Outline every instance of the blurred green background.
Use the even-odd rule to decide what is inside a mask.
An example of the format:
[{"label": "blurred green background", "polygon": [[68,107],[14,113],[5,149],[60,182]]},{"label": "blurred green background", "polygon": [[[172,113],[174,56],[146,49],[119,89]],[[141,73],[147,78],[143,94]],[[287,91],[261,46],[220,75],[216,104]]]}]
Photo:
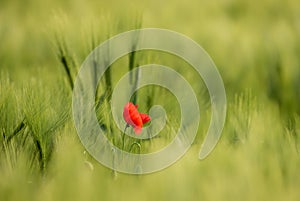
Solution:
[{"label": "blurred green background", "polygon": [[[296,0],[279,0],[245,1],[231,0],[211,1],[193,0],[185,2],[177,0],[169,1],[116,1],[75,1],[0,0],[0,140],[0,200],[195,200],[300,200],[300,176],[299,172],[300,164],[299,152],[300,140],[300,3]],[[213,59],[224,81],[228,102],[228,114],[221,140],[210,156],[201,162],[196,158],[209,124],[209,109],[207,95],[192,72],[184,74],[199,93],[200,105],[204,106],[207,110],[201,123],[197,139],[185,156],[174,165],[160,172],[148,175],[135,176],[113,172],[92,159],[84,150],[78,139],[71,115],[71,100],[70,80],[74,79],[80,66],[91,50],[113,35],[134,29],[150,27],[170,29],[186,35],[201,45]],[[180,68],[185,65],[175,58],[153,54],[147,57],[141,53],[136,55],[135,64],[150,63],[154,60],[176,65]],[[127,66],[121,69],[113,67],[111,73],[113,82],[128,70]],[[154,93],[150,102],[160,101],[159,90]],[[167,142],[172,136],[156,140],[158,146]],[[124,57],[124,61],[118,61],[121,66],[128,61]],[[98,113],[105,112],[105,108],[100,108]],[[145,147],[152,148],[146,142]]]}]

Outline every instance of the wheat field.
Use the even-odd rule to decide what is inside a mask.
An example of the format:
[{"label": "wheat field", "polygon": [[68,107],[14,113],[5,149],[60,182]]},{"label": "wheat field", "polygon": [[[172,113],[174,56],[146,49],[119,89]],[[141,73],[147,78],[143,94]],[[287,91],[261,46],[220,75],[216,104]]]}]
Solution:
[{"label": "wheat field", "polygon": [[[69,1],[39,1],[35,0],[17,1],[0,0],[0,197],[0,201],[55,200],[188,200],[300,200],[300,104],[300,3],[296,0],[286,0],[241,1],[235,0],[207,1],[190,0],[186,2],[177,0],[169,1],[117,1]],[[196,92],[201,110],[201,120],[196,139],[187,153],[173,165],[156,173],[141,175],[130,175],[113,171],[97,162],[85,149],[80,141],[75,128],[72,113],[72,91],[75,79],[81,65],[90,52],[102,42],[117,34],[134,29],[152,27],[172,30],[186,35],[202,46],[215,62],[224,82],[227,99],[227,116],[221,139],[211,154],[203,160],[199,160],[197,156],[208,128],[211,114],[209,97],[204,84],[187,63],[173,55],[152,51],[134,52],[121,58],[105,74],[105,78],[99,81],[98,97],[100,101],[96,111],[99,122],[110,130],[110,140],[118,146],[122,146],[122,131],[117,129],[109,112],[109,101],[113,88],[122,75],[139,65],[151,63],[159,63],[170,66],[185,76]],[[140,141],[141,148],[132,150],[136,153],[155,151],[165,146],[173,139],[180,120],[179,106],[174,97],[167,91],[158,87],[144,87],[137,94],[137,102],[144,113],[155,103],[164,106],[169,118],[167,124],[158,137],[150,141]],[[127,138],[124,146],[128,148],[135,140]]]}]

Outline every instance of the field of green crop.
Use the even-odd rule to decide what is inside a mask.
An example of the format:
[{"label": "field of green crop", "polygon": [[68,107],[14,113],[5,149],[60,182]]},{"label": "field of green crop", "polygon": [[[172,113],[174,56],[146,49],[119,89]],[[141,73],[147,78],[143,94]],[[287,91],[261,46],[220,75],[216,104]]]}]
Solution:
[{"label": "field of green crop", "polygon": [[[300,200],[300,17],[300,4],[298,0],[266,0],[258,1],[244,0],[200,1],[196,0],[186,1],[175,0],[171,1],[140,1],[136,0],[128,1],[113,0],[91,1],[65,0],[44,1],[32,0],[20,1],[0,0],[0,197],[0,201],[65,200],[141,200],[278,200]],[[113,171],[101,165],[86,152],[77,135],[72,115],[72,91],[77,73],[82,63],[89,53],[102,42],[116,34],[135,29],[150,27],[169,29],[184,34],[198,43],[207,51],[214,61],[223,79],[227,97],[227,116],[221,139],[212,153],[203,160],[198,160],[198,154],[210,122],[210,100],[204,84],[189,65],[178,57],[161,52],[151,51],[134,52],[119,59],[110,69],[100,81],[95,102],[99,124],[106,129],[112,143],[129,151],[131,145],[137,141],[126,136],[123,146],[122,132],[116,128],[110,113],[109,103],[112,90],[122,75],[137,66],[152,63],[158,63],[172,67],[179,72],[189,81],[197,95],[201,112],[201,120],[196,139],[191,148],[182,158],[173,165],[161,171],[145,175],[129,175]],[[141,149],[135,148],[130,151],[146,153],[158,150],[170,143],[174,137],[180,121],[179,107],[175,97],[166,90],[156,86],[150,86],[140,89],[136,96],[141,111],[147,113],[152,105],[159,104],[164,107],[168,116],[167,125],[155,139],[138,141]]]}]

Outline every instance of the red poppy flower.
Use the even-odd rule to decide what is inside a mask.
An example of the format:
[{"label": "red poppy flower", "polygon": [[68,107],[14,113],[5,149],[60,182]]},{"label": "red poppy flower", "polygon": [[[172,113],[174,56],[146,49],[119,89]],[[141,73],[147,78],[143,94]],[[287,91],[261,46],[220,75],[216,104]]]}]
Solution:
[{"label": "red poppy flower", "polygon": [[142,130],[143,125],[151,120],[151,118],[146,114],[139,113],[137,109],[138,107],[138,105],[134,105],[133,103],[129,102],[124,106],[123,116],[126,123],[130,125],[134,128],[134,132],[137,134],[140,134]]}]

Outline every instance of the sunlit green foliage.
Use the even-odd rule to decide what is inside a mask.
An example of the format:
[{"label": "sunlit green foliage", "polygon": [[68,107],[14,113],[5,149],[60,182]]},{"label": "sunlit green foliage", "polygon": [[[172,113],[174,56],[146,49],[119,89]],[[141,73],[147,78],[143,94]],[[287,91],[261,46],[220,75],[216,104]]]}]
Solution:
[{"label": "sunlit green foliage", "polygon": [[[225,0],[219,1],[157,1],[57,1],[39,1],[35,0],[19,1],[0,0],[0,200],[159,200],[300,200],[300,176],[299,171],[300,119],[300,3],[296,0],[280,1],[276,0],[250,1]],[[160,172],[148,175],[134,176],[113,172],[101,165],[85,152],[76,133],[71,114],[72,94],[73,83],[81,64],[89,53],[99,44],[115,34],[141,27],[153,27],[170,29],[185,34],[200,44],[210,55],[216,64],[224,81],[228,102],[228,114],[222,137],[216,148],[209,157],[202,161],[197,160],[198,153],[209,124],[210,116],[209,98],[205,87],[188,64],[173,55],[152,51],[136,52],[122,58],[112,65],[111,69],[99,83],[95,104],[99,122],[108,132],[111,141],[121,148],[123,132],[118,130],[112,121],[109,112],[109,100],[112,90],[116,83],[130,68],[149,63],[159,63],[172,67],[184,75],[197,93],[201,112],[201,122],[197,137],[189,152],[180,160],[172,166]],[[172,140],[180,120],[179,106],[175,98],[167,91],[154,86],[139,90],[136,100],[144,113],[154,104],[162,104],[168,113],[168,124],[160,136],[149,141],[141,141],[141,152],[154,151],[163,147]],[[127,138],[126,143],[127,150],[135,140]]]}]

